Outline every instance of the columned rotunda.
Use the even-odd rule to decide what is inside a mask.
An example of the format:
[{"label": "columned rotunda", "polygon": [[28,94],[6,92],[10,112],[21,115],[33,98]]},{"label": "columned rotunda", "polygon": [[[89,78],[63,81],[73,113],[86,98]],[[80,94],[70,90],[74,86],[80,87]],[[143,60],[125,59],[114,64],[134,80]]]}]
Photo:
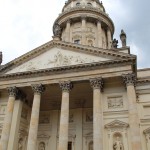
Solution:
[{"label": "columned rotunda", "polygon": [[[118,47],[118,40],[113,38],[114,30],[114,23],[106,12],[102,2],[98,0],[67,0],[63,8],[62,12],[55,21],[53,27],[53,40],[44,44],[0,67],[0,150],[150,150],[150,69],[137,69],[137,56],[130,53],[130,48],[127,44],[127,36],[123,29],[120,34],[121,47]],[[2,53],[0,53],[0,64],[2,61]]]}]

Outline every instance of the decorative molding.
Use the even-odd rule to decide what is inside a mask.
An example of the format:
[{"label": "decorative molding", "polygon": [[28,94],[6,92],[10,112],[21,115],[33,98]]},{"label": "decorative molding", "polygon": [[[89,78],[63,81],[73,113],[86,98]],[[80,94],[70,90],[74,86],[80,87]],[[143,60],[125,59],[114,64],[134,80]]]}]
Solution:
[{"label": "decorative molding", "polygon": [[105,128],[119,128],[117,127],[122,128],[124,127],[125,128],[129,127],[129,124],[126,123],[119,120],[115,120],[105,125]]},{"label": "decorative molding", "polygon": [[134,85],[135,87],[136,83],[136,77],[134,73],[130,73],[128,74],[124,74],[122,75],[124,83],[127,85],[125,86]]},{"label": "decorative molding", "polygon": [[69,81],[64,81],[59,83],[60,87],[61,88],[63,92],[68,92],[73,88],[73,84]]},{"label": "decorative molding", "polygon": [[36,85],[32,85],[32,89],[34,92],[35,93],[40,94],[45,91],[45,86],[41,84],[34,84]]},{"label": "decorative molding", "polygon": [[95,79],[90,79],[91,87],[94,89],[100,89],[102,92],[103,88],[104,82],[102,78],[93,78]]},{"label": "decorative molding", "polygon": [[114,109],[119,108],[123,108],[123,97],[121,96],[111,96],[113,97],[109,97],[107,98],[108,102],[108,109]]}]

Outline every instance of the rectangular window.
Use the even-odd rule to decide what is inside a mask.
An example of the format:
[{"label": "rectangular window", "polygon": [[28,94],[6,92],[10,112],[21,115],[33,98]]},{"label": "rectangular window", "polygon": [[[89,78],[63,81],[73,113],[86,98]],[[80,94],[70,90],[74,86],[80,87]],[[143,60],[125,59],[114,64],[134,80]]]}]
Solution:
[{"label": "rectangular window", "polygon": [[68,142],[68,150],[72,150],[72,142]]}]

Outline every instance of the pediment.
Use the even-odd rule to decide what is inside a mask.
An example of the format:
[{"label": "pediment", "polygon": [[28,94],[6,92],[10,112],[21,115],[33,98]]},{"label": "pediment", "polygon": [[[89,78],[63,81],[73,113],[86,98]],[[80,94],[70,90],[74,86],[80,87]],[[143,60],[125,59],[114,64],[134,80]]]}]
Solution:
[{"label": "pediment", "polygon": [[1,71],[4,71],[6,75],[8,74],[12,74],[24,72],[29,72],[48,69],[61,67],[68,66],[72,66],[95,63],[113,61],[131,58],[135,58],[135,57],[131,55],[113,51],[111,50],[107,50],[91,47],[69,43],[50,41],[50,42],[43,45],[29,52],[5,65],[1,69]]},{"label": "pediment", "polygon": [[105,128],[110,128],[123,127],[128,127],[130,125],[126,123],[119,120],[115,120],[105,125]]}]

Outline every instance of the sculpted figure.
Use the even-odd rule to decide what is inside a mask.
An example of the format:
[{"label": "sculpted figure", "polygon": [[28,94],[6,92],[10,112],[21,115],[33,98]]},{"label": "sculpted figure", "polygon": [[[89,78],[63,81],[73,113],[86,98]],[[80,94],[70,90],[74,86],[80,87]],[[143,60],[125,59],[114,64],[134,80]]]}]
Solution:
[{"label": "sculpted figure", "polygon": [[124,149],[123,146],[122,142],[121,142],[119,137],[117,137],[116,140],[113,145],[113,150],[123,150]]},{"label": "sculpted figure", "polygon": [[18,142],[18,150],[23,150],[23,139],[21,137]]},{"label": "sculpted figure", "polygon": [[60,37],[61,33],[61,29],[60,25],[56,22],[53,27],[53,32],[54,36],[56,36]]},{"label": "sculpted figure", "polygon": [[45,143],[44,142],[40,142],[38,148],[38,150],[45,150]]},{"label": "sculpted figure", "polygon": [[93,150],[93,143],[92,141],[89,145],[89,150]]},{"label": "sculpted figure", "polygon": [[114,39],[112,42],[112,48],[117,48],[118,46],[118,40]]},{"label": "sculpted figure", "polygon": [[120,38],[122,43],[122,47],[126,47],[126,37],[127,39],[126,34],[124,31],[124,30],[121,30]]}]

